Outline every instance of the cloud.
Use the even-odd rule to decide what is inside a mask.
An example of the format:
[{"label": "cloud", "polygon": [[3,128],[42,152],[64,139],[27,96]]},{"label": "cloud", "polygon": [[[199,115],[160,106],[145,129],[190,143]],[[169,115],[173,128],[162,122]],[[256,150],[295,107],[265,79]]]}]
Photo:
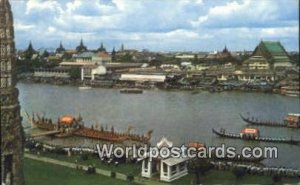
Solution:
[{"label": "cloud", "polygon": [[283,40],[288,48],[298,49],[297,39],[298,41],[298,0],[266,0],[262,1],[242,0],[218,0],[214,1],[202,0],[166,0],[162,1],[154,0],[141,1],[131,0],[62,0],[58,1],[50,0],[31,0],[25,1],[11,0],[15,20],[16,42],[17,47],[22,48],[27,47],[27,41],[32,40],[39,47],[57,47],[60,39],[70,47],[74,48],[82,37],[90,48],[97,48],[102,40],[110,48],[122,43],[138,49],[146,47],[153,50],[178,50],[182,48],[188,50],[213,50],[221,48],[226,44],[236,50],[241,49],[253,49],[259,40],[265,39]]},{"label": "cloud", "polygon": [[[265,0],[263,1],[241,0],[243,1],[230,1],[223,5],[210,7],[207,13],[198,17],[197,19],[190,22],[192,26],[197,27],[202,26],[215,28],[222,27],[220,28],[233,27],[264,27],[285,26],[289,26],[297,23],[297,9],[292,7],[297,7],[297,2],[293,0],[287,0],[285,4],[283,1],[278,0],[274,1]],[[283,10],[288,10],[287,12],[283,12]]]}]

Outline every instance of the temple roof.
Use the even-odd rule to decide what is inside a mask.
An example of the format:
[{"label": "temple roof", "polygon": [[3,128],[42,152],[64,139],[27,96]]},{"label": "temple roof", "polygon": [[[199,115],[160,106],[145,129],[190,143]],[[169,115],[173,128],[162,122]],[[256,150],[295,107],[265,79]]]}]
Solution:
[{"label": "temple roof", "polygon": [[83,40],[81,38],[80,45],[76,47],[76,51],[78,52],[82,52],[87,51],[87,47],[83,44]]},{"label": "temple roof", "polygon": [[268,41],[261,41],[259,45],[256,48],[253,53],[253,56],[261,56],[265,57],[268,61],[270,61],[274,63],[279,62],[291,62],[291,61],[286,51],[280,42]]},{"label": "temple roof", "polygon": [[166,137],[162,137],[162,139],[157,143],[157,147],[159,148],[166,147],[172,147],[173,146],[173,142],[169,141]]},{"label": "temple roof", "polygon": [[264,41],[262,41],[261,44],[273,55],[286,55],[286,51],[285,50],[281,44],[280,42]]}]

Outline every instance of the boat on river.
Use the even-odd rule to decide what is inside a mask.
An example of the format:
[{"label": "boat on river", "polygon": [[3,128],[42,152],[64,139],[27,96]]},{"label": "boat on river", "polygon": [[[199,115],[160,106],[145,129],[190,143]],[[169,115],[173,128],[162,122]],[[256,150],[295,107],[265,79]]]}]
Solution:
[{"label": "boat on river", "polygon": [[120,93],[131,94],[142,94],[143,92],[143,90],[142,89],[134,88],[123,88],[125,89],[121,89],[120,92]]},{"label": "boat on river", "polygon": [[229,133],[224,130],[226,129],[221,129],[218,131],[214,129],[212,129],[212,132],[217,135],[221,137],[236,139],[247,140],[259,141],[264,142],[283,143],[291,144],[296,145],[300,145],[300,140],[295,140],[292,138],[288,139],[290,138],[272,137],[268,137],[260,136],[260,133],[258,129],[256,128],[245,128],[244,130],[243,128],[239,134],[233,133]]},{"label": "boat on river", "polygon": [[26,113],[29,120],[31,121],[32,127],[36,127],[44,130],[51,131],[58,131],[56,132],[48,132],[56,136],[54,137],[59,137],[78,136],[87,138],[96,139],[114,142],[135,141],[144,143],[148,143],[150,141],[153,130],[148,131],[146,134],[142,135],[134,134],[130,133],[133,127],[128,128],[127,132],[120,133],[115,131],[112,125],[111,130],[105,129],[101,126],[97,125],[92,125],[90,128],[86,127],[80,115],[77,117],[70,115],[65,115],[59,118],[55,124],[52,119],[48,119],[38,114],[31,116],[27,113]]},{"label": "boat on river", "polygon": [[91,86],[87,86],[86,85],[78,87],[79,90],[87,90],[93,88]]},{"label": "boat on river", "polygon": [[246,122],[251,125],[271,126],[276,127],[281,127],[296,128],[300,128],[300,114],[290,113],[289,113],[283,121],[283,122],[266,121],[258,120],[259,119],[252,117],[251,120],[249,116],[249,118],[247,118],[240,114],[240,117]]}]

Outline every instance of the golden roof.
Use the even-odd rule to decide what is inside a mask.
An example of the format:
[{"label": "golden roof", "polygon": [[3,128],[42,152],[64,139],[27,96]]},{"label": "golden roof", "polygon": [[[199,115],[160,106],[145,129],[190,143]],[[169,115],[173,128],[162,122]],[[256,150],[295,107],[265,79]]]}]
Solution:
[{"label": "golden roof", "polygon": [[68,125],[73,124],[74,120],[75,122],[75,117],[68,115],[64,115],[66,116],[62,116],[59,120],[59,123],[62,124],[67,124]]}]

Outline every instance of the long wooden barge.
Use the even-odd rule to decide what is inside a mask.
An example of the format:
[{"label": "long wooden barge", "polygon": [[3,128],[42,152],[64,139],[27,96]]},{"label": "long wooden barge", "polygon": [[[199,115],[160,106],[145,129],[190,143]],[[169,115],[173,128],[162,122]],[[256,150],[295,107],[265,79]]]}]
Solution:
[{"label": "long wooden barge", "polygon": [[290,113],[286,116],[286,117],[283,122],[265,121],[257,120],[259,119],[252,117],[250,120],[250,117],[247,118],[240,114],[241,119],[247,123],[251,125],[267,126],[278,127],[298,128],[300,128],[300,114]]},{"label": "long wooden barge", "polygon": [[105,129],[101,126],[100,127],[92,125],[90,128],[86,127],[80,115],[76,119],[76,117],[69,115],[61,116],[56,123],[53,123],[51,119],[48,119],[44,117],[39,116],[39,114],[34,115],[31,117],[27,112],[26,114],[32,125],[32,127],[36,127],[45,130],[50,131],[54,131],[56,130],[60,133],[53,135],[56,137],[65,137],[74,135],[87,138],[103,140],[115,142],[131,141],[135,141],[144,143],[148,143],[150,141],[153,130],[149,130],[146,134],[142,135],[134,134],[130,133],[133,127],[128,128],[127,132],[121,133],[114,131],[114,127],[111,127],[111,130]]},{"label": "long wooden barge", "polygon": [[[259,133],[258,129],[246,128],[239,134],[233,133],[229,133],[222,129],[219,131],[212,129],[212,132],[217,135],[221,137],[231,138],[234,139],[249,140],[265,142],[280,143],[284,143],[296,145],[300,145],[300,140],[296,140],[292,139],[276,137],[277,138],[269,137],[264,137],[259,135]],[[251,132],[249,132],[247,133],[247,130]],[[244,132],[245,130],[246,132]]]}]

